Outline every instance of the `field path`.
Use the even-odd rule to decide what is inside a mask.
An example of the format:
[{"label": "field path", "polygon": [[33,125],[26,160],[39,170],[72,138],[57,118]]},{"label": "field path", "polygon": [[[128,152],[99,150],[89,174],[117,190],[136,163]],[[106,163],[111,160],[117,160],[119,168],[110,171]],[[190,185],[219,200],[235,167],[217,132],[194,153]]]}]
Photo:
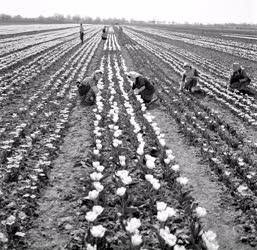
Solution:
[{"label": "field path", "polygon": [[181,173],[189,178],[189,182],[192,187],[192,194],[201,207],[206,208],[207,214],[203,220],[206,230],[210,229],[216,232],[219,244],[221,250],[247,250],[254,249],[238,241],[239,234],[238,234],[234,223],[236,212],[225,200],[230,198],[226,194],[226,188],[216,180],[213,174],[211,173],[206,164],[201,164],[195,148],[187,145],[182,135],[179,134],[179,130],[174,120],[165,112],[165,108],[156,105],[152,108],[151,112],[162,131],[165,135],[166,142],[168,147],[173,150],[174,155],[181,168]]},{"label": "field path", "polygon": [[78,221],[78,211],[80,208],[79,204],[80,198],[79,181],[86,173],[86,169],[80,165],[75,163],[83,159],[87,154],[88,149],[90,145],[89,113],[88,110],[80,106],[78,106],[74,111],[70,119],[69,127],[70,127],[65,138],[58,157],[54,162],[54,166],[51,172],[50,179],[50,184],[43,194],[39,202],[38,217],[33,223],[33,227],[29,232],[29,239],[30,245],[29,249],[34,250],[48,250],[59,249],[69,243],[70,238],[70,234],[81,227]]}]

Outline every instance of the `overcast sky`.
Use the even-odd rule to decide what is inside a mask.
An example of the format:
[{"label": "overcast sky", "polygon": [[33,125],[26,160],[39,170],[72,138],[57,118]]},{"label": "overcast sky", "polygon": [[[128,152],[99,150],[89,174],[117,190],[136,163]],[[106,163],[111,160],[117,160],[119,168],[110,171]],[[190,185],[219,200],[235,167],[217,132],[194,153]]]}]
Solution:
[{"label": "overcast sky", "polygon": [[180,22],[220,23],[229,22],[240,23],[244,22],[249,23],[257,23],[257,0],[0,0],[0,13],[5,13],[11,15],[21,15],[25,17],[36,17],[40,15],[46,16],[50,16],[55,14],[89,16],[94,18],[98,17],[103,18],[121,18],[141,20],[162,20]]}]

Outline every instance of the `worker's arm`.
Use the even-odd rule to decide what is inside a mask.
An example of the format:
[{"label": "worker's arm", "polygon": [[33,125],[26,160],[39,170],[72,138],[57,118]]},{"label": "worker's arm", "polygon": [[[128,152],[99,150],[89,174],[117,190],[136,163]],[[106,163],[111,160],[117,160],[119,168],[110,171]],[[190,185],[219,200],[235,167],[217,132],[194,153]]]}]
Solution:
[{"label": "worker's arm", "polygon": [[180,84],[180,90],[183,90],[185,86],[185,81],[186,77],[185,72],[182,76],[182,78]]},{"label": "worker's arm", "polygon": [[135,94],[140,94],[145,88],[145,86],[140,87],[142,88],[136,89],[134,91]]},{"label": "worker's arm", "polygon": [[240,79],[239,82],[242,83],[250,81],[248,82],[252,81],[251,80],[246,73],[245,70],[242,70],[242,76],[245,78]]}]

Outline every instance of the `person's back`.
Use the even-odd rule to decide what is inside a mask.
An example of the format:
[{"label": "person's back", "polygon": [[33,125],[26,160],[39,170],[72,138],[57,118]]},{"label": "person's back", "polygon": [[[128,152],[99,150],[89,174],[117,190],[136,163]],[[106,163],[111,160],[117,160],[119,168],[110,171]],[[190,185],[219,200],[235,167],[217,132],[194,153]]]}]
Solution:
[{"label": "person's back", "polygon": [[79,94],[81,98],[81,101],[83,104],[92,105],[95,103],[96,97],[96,93],[98,92],[98,88],[97,86],[98,82],[102,75],[103,74],[101,70],[96,70],[93,74],[92,76],[85,78],[82,82],[78,82],[77,85]]},{"label": "person's back", "polygon": [[230,89],[235,90],[235,89],[245,94],[254,95],[256,95],[256,91],[249,86],[251,80],[247,74],[244,68],[241,67],[239,63],[235,62],[237,63],[233,63],[232,67],[233,71],[230,77],[227,87],[230,87]]},{"label": "person's back", "polygon": [[154,85],[151,81],[146,78],[142,76],[138,76],[135,81],[135,82],[132,87],[132,89],[141,89],[143,86],[144,88],[140,93],[140,94],[142,98],[145,102],[149,102],[153,99],[152,98],[155,91],[155,89]]},{"label": "person's back", "polygon": [[[238,82],[243,82],[250,83],[251,81],[251,80],[247,75],[244,68],[240,67],[236,72],[235,70],[231,76],[230,81],[230,85],[233,87],[234,84]],[[245,81],[241,81],[242,80],[243,80]]]}]

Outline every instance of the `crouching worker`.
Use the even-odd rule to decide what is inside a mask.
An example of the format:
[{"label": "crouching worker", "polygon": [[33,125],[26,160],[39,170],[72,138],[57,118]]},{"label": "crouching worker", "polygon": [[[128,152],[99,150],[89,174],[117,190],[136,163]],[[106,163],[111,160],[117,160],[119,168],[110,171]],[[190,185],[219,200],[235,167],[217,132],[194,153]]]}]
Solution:
[{"label": "crouching worker", "polygon": [[103,72],[100,70],[96,70],[92,75],[92,76],[86,78],[81,82],[77,82],[78,91],[81,99],[81,103],[87,105],[94,105],[96,100],[96,93],[98,92],[98,88],[97,86],[98,82],[102,76]]},{"label": "crouching worker", "polygon": [[228,84],[227,87],[232,89],[235,90],[235,89],[241,92],[247,94],[254,95],[256,94],[254,90],[249,87],[251,80],[248,76],[245,71],[240,65],[239,63],[233,63],[232,69],[233,67],[233,72],[231,76]]},{"label": "crouching worker", "polygon": [[201,92],[202,91],[200,87],[198,86],[197,86],[199,74],[199,72],[189,64],[188,63],[184,63],[183,67],[185,70],[182,76],[182,79],[180,85],[180,90],[187,90],[192,93],[199,92]]},{"label": "crouching worker", "polygon": [[126,74],[129,79],[133,81],[132,89],[129,93],[134,92],[134,94],[139,94],[143,100],[144,102],[144,103],[149,105],[157,100],[157,98],[152,98],[154,97],[155,89],[154,83],[153,83],[146,78],[144,77],[140,74],[136,72],[132,71]]}]

